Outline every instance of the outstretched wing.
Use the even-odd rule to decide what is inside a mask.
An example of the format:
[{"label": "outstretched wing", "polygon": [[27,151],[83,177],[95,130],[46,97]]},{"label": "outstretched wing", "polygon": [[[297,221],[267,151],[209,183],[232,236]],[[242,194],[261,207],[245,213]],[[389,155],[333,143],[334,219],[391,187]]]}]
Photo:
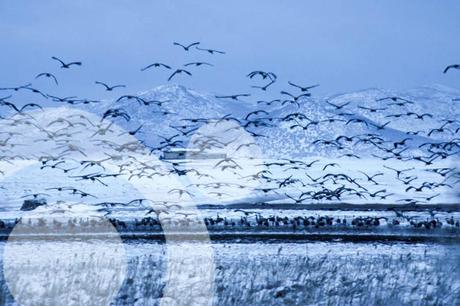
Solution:
[{"label": "outstretched wing", "polygon": [[443,72],[443,73],[447,73],[450,69],[455,68],[460,68],[460,65],[450,65],[448,66],[447,66]]},{"label": "outstretched wing", "polygon": [[201,43],[199,42],[195,42],[190,44],[185,48],[188,49],[193,46],[199,45]]},{"label": "outstretched wing", "polygon": [[296,87],[300,89],[302,89],[302,87],[289,81],[288,80],[288,84],[294,87]]},{"label": "outstretched wing", "polygon": [[143,68],[141,68],[141,71],[144,71],[152,67],[156,66],[156,63],[152,64],[151,64]]},{"label": "outstretched wing", "polygon": [[64,67],[65,63],[63,61],[58,58],[54,56],[50,57],[54,60],[59,61]]},{"label": "outstretched wing", "polygon": [[178,72],[179,74],[179,70],[177,70],[173,72],[168,79],[169,82]]},{"label": "outstretched wing", "polygon": [[58,85],[59,85],[57,78],[52,74],[49,74],[49,76],[53,79],[57,86]]},{"label": "outstretched wing", "polygon": [[19,113],[20,111],[16,106],[16,105],[10,102],[4,101],[0,101],[0,105],[4,105],[9,107],[13,109]]},{"label": "outstretched wing", "polygon": [[70,62],[72,63],[68,63],[67,66],[76,65],[81,66],[82,64],[82,62]]},{"label": "outstretched wing", "polygon": [[96,81],[95,80],[95,84],[98,84],[103,86],[107,89],[111,88],[106,84],[102,82]]},{"label": "outstretched wing", "polygon": [[35,103],[29,103],[27,104],[26,104],[23,106],[22,107],[20,110],[21,113],[25,108],[29,108],[36,107],[42,110],[44,109],[39,105]]},{"label": "outstretched wing", "polygon": [[287,95],[293,98],[294,98],[296,97],[291,94],[285,91],[281,91],[280,93],[284,95]]}]

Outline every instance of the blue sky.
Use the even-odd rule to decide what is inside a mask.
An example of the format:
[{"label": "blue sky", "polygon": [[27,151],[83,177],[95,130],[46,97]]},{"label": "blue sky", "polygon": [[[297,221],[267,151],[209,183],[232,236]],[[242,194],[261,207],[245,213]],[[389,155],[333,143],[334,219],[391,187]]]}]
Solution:
[{"label": "blue sky", "polygon": [[[94,98],[106,98],[127,92],[134,93],[165,83],[169,74],[163,70],[139,71],[141,67],[153,62],[160,61],[176,67],[190,61],[203,60],[213,63],[216,67],[200,67],[192,69],[193,77],[178,77],[175,82],[198,89],[226,94],[252,91],[250,85],[257,84],[244,77],[248,72],[260,69],[275,72],[279,77],[279,85],[272,89],[274,94],[285,87],[288,80],[303,84],[322,84],[314,92],[320,95],[338,93],[372,87],[400,89],[435,83],[460,88],[460,72],[453,71],[446,75],[441,72],[446,65],[460,62],[459,18],[460,0],[360,0],[344,1],[219,0],[181,1],[155,0],[118,1],[114,0],[52,0],[44,1],[0,0],[0,87],[17,85],[30,81],[37,87],[53,94]],[[172,41],[185,42],[201,41],[202,46],[227,51],[226,55],[209,56],[198,51],[186,53],[172,45]],[[93,83],[97,80],[128,85],[128,89],[109,94]],[[54,55],[67,60],[82,60],[84,65],[66,71],[49,58]],[[35,75],[44,71],[55,73],[61,84],[58,88],[46,80],[34,80]]]}]

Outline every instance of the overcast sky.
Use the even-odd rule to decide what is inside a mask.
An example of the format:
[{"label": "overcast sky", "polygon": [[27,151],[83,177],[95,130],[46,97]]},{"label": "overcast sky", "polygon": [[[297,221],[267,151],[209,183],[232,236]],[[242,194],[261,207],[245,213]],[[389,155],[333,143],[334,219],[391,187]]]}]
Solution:
[{"label": "overcast sky", "polygon": [[[292,1],[276,0],[123,0],[50,0],[44,1],[0,0],[0,86],[14,86],[30,81],[37,87],[54,94],[96,98],[111,97],[93,82],[97,80],[115,84],[125,84],[129,87],[112,95],[128,92],[135,93],[167,82],[168,72],[159,68],[140,73],[140,68],[150,63],[158,61],[177,67],[189,61],[204,60],[213,63],[215,67],[190,68],[194,77],[179,76],[174,81],[200,90],[229,94],[251,91],[250,85],[261,82],[249,81],[245,76],[248,72],[259,69],[275,72],[279,78],[279,85],[271,90],[278,92],[289,80],[303,84],[322,84],[314,93],[323,95],[375,87],[401,89],[436,83],[460,88],[460,71],[452,71],[446,75],[441,72],[446,65],[460,62],[460,0],[344,0]],[[227,51],[226,55],[209,55],[196,50],[187,53],[172,45],[173,41],[187,43],[200,40],[202,46]],[[83,61],[83,66],[67,70],[59,69],[58,63],[49,58],[54,55],[69,61]],[[47,80],[33,80],[39,72],[54,72],[61,83],[58,88]]]}]

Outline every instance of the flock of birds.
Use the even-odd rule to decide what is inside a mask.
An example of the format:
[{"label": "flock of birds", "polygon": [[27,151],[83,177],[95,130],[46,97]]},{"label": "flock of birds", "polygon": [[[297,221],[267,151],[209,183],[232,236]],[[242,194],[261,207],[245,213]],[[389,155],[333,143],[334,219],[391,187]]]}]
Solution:
[{"label": "flock of birds", "polygon": [[[170,126],[172,133],[165,135],[149,135],[145,138],[160,138],[156,146],[135,138],[144,132],[142,124],[130,131],[117,131],[114,122],[129,122],[134,118],[125,107],[111,107],[104,110],[99,121],[82,114],[70,113],[47,119],[40,116],[43,106],[38,103],[19,104],[11,101],[16,92],[26,91],[52,102],[71,106],[78,105],[101,104],[100,100],[82,99],[75,96],[59,97],[46,93],[29,83],[15,87],[0,88],[7,95],[0,98],[0,108],[6,116],[0,117],[0,163],[5,165],[16,160],[28,160],[28,156],[21,154],[26,146],[31,147],[46,144],[47,152],[34,152],[42,170],[57,171],[74,181],[95,184],[101,188],[111,189],[111,180],[119,178],[156,180],[171,177],[193,177],[196,183],[183,187],[168,188],[165,199],[130,199],[125,202],[98,201],[94,204],[109,214],[112,207],[147,203],[166,207],[179,206],[183,202],[194,198],[196,188],[218,200],[230,199],[234,191],[247,190],[259,194],[258,202],[273,199],[299,204],[331,201],[340,202],[393,200],[403,204],[430,203],[448,189],[454,189],[460,182],[460,173],[455,166],[447,166],[442,162],[460,154],[460,121],[456,118],[441,118],[439,126],[434,127],[424,135],[420,132],[407,132],[407,138],[395,141],[387,140],[380,132],[386,129],[393,118],[408,118],[422,121],[434,115],[412,112],[387,114],[388,122],[381,124],[370,123],[366,119],[353,117],[353,110],[348,108],[350,103],[338,104],[326,101],[338,115],[324,120],[313,120],[299,110],[301,105],[308,102],[311,92],[318,84],[305,86],[289,81],[290,89],[280,91],[281,97],[270,101],[257,101],[262,107],[239,117],[230,114],[217,118],[180,118],[177,124]],[[339,160],[327,162],[320,159],[308,160],[286,159],[262,161],[245,156],[245,161],[240,160],[237,153],[257,146],[256,139],[271,137],[259,131],[287,123],[288,129],[305,131],[323,124],[362,125],[369,129],[369,133],[352,135],[340,135],[333,139],[316,139],[311,142],[315,146],[333,148],[341,153],[349,145],[365,144],[382,153],[372,155],[384,163],[393,160],[407,162],[411,166],[400,168],[385,164],[380,171],[371,173],[361,169],[358,177],[347,171],[337,172],[341,167]],[[187,147],[191,144],[202,153],[215,149],[234,152],[218,160],[211,160],[209,168],[194,168],[183,161],[162,161],[163,166],[144,160],[151,154],[158,155],[167,150]],[[43,190],[16,196],[20,199],[37,199],[49,197],[51,192],[64,193],[83,199],[99,199],[97,195],[67,183],[62,186],[50,186]],[[241,130],[253,137],[254,141],[242,142],[238,139],[221,138],[217,136],[195,134],[205,124],[235,124],[226,130]],[[156,106],[155,114],[165,117],[175,114],[166,107],[168,100],[149,100],[139,95],[122,95],[117,99],[117,103],[133,101],[147,112],[150,106]],[[178,69],[164,63],[156,62],[144,67],[140,70],[163,69],[171,71],[168,82],[181,75],[192,76],[191,67],[214,66],[207,62],[191,62]],[[410,106],[417,102],[404,97],[390,96],[377,99],[381,107],[358,106],[359,109],[370,113],[379,113],[391,106],[396,107]],[[278,80],[276,73],[258,70],[246,74],[249,79],[259,79],[267,83],[250,86],[267,93]],[[298,218],[289,221],[256,218],[263,223],[318,224],[334,222],[339,220],[314,220]],[[186,52],[194,50],[212,55],[226,53],[220,50],[201,48],[199,42],[187,44],[173,43]],[[415,149],[407,146],[415,136],[429,137],[440,134],[453,136],[446,140],[434,140],[422,143]],[[389,175],[404,189],[404,197],[396,197],[382,179]],[[290,105],[292,110],[287,116],[276,117],[267,106],[276,105]],[[252,97],[249,92],[225,95],[216,95],[215,99],[234,100]],[[92,159],[90,149],[82,145],[80,135],[87,135],[88,141],[103,157]],[[66,62],[53,56],[63,70],[83,65],[81,61]],[[125,85],[110,85],[100,81],[94,82],[109,92],[126,87]],[[37,78],[47,78],[58,86],[59,79],[51,72],[38,73]],[[363,157],[353,152],[345,152],[341,156],[357,161]],[[27,135],[39,135],[30,143],[23,142]],[[460,70],[460,65],[450,65],[443,71]],[[226,222],[224,218],[217,221],[211,219],[206,222]],[[235,179],[230,182],[224,179],[227,175]],[[6,189],[0,182],[0,193]],[[225,174],[216,178],[215,173]],[[0,168],[0,176],[6,173]],[[378,222],[377,218],[368,222]]]},{"label": "flock of birds", "polygon": [[[433,230],[446,228],[455,229],[460,229],[460,220],[438,213],[430,212],[430,216],[406,215],[394,208],[394,216],[387,216],[351,215],[347,216],[311,215],[302,215],[296,214],[281,216],[272,214],[266,215],[256,211],[237,209],[233,211],[240,214],[231,216],[222,216],[218,214],[214,216],[205,216],[202,220],[209,230],[222,230],[251,229],[268,230],[272,229],[293,232],[297,230],[317,230],[322,229],[343,230],[361,228],[368,230],[379,229],[385,227],[392,229],[426,230]],[[148,215],[141,218],[125,219],[111,217],[107,220],[120,232],[148,232],[161,231],[162,226],[166,224],[182,228],[189,228],[197,221],[192,218],[163,218],[153,217]],[[36,222],[47,229],[55,227],[57,229],[64,227],[62,223],[72,224],[73,228],[78,230],[75,226],[94,230],[98,225],[95,220],[81,217],[63,221],[53,220],[51,225],[48,219],[41,217]],[[27,227],[36,228],[36,224],[30,219],[23,223],[21,219],[17,218],[11,222],[0,221],[0,231],[12,230],[15,225],[21,222],[22,229],[27,231]]]}]

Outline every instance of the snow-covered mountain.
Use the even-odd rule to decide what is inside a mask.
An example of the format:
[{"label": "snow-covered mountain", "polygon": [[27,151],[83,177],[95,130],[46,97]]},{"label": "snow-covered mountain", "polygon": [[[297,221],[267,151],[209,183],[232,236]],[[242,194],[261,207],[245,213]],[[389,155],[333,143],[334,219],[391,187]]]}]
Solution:
[{"label": "snow-covered mountain", "polygon": [[[417,150],[422,143],[434,141],[448,141],[454,137],[458,124],[449,124],[444,131],[429,133],[432,129],[442,127],[444,119],[457,119],[460,114],[460,107],[452,99],[460,96],[460,91],[439,85],[422,87],[401,92],[378,89],[370,89],[326,97],[318,98],[314,97],[301,100],[300,107],[291,103],[280,104],[284,97],[273,97],[281,99],[280,103],[274,103],[270,105],[258,104],[253,101],[226,100],[216,99],[214,95],[197,91],[178,85],[163,85],[137,95],[145,101],[168,101],[160,105],[144,105],[135,100],[107,101],[90,108],[100,114],[109,108],[122,108],[133,118],[128,122],[118,121],[116,122],[132,130],[142,125],[143,134],[136,135],[152,147],[158,145],[163,139],[157,136],[170,136],[178,133],[170,126],[195,126],[192,122],[182,119],[219,118],[228,115],[242,119],[241,125],[248,121],[243,120],[248,113],[257,109],[267,111],[270,115],[262,114],[251,115],[251,121],[258,118],[268,126],[249,127],[248,130],[267,137],[257,137],[254,141],[258,143],[264,155],[271,158],[280,158],[314,156],[338,157],[344,154],[382,154],[373,146],[340,140],[344,150],[337,151],[335,145],[329,146],[314,141],[319,140],[335,140],[340,136],[348,136],[374,134],[389,142],[395,142],[410,138],[404,145],[410,150]],[[411,102],[397,106],[400,101],[379,100],[388,97],[400,97]],[[376,112],[364,108],[377,108]],[[362,122],[349,121],[349,119],[366,121]],[[342,109],[332,105],[340,106],[346,104]],[[422,119],[416,116],[426,114]],[[272,122],[266,118],[275,118]],[[292,118],[287,121],[281,119]],[[295,113],[302,114],[296,117]]]},{"label": "snow-covered mountain", "polygon": [[[116,122],[129,129],[134,129],[142,125],[142,132],[137,136],[148,144],[153,146],[164,140],[157,135],[168,137],[177,134],[177,130],[171,128],[171,125],[175,126],[190,125],[190,123],[183,120],[189,118],[219,118],[230,114],[240,116],[250,111],[251,109],[250,105],[236,101],[225,101],[217,99],[212,95],[208,93],[203,93],[174,84],[172,85],[163,85],[136,95],[146,101],[165,102],[160,105],[153,103],[149,105],[145,105],[136,100],[130,99],[123,99],[119,101],[106,101],[89,107],[89,110],[94,111],[100,115],[110,108],[121,108],[127,112],[132,118],[128,123],[123,120]],[[163,113],[168,111],[168,115]]]}]

